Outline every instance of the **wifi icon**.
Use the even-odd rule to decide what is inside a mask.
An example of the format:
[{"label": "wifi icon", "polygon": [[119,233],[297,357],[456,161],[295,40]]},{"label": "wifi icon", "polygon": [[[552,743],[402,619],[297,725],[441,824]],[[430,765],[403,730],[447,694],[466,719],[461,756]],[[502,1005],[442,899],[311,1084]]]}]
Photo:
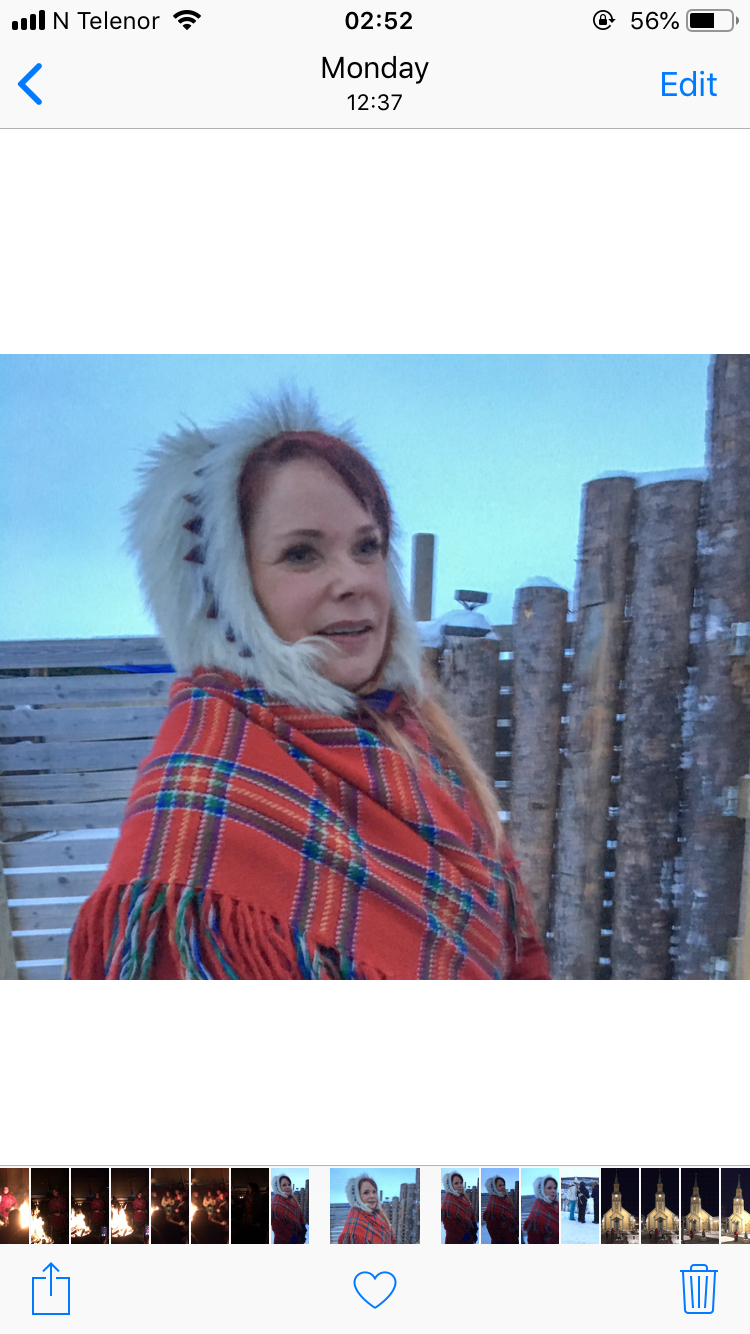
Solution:
[{"label": "wifi icon", "polygon": [[198,12],[188,9],[184,9],[175,13],[173,16],[181,25],[185,30],[189,30],[197,21],[201,16]]}]

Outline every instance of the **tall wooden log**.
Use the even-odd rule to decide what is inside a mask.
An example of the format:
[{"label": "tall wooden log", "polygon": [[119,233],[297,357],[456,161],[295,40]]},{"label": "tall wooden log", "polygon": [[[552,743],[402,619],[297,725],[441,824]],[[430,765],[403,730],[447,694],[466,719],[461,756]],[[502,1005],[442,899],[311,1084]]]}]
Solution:
[{"label": "tall wooden log", "polygon": [[669,946],[673,915],[674,862],[679,850],[678,832],[682,736],[682,699],[687,680],[690,624],[693,602],[701,482],[686,479],[657,482],[636,491],[634,538],[635,548],[630,634],[625,679],[625,718],[622,741],[612,955],[612,974],[615,979],[664,979],[670,972]]},{"label": "tall wooden log", "polygon": [[568,745],[563,764],[558,835],[557,878],[553,916],[554,932],[553,977],[587,980],[596,976],[599,956],[608,814],[611,805],[614,732],[622,664],[625,604],[628,579],[630,528],[634,481],[630,476],[593,480],[584,489],[573,662],[569,709]]},{"label": "tall wooden log", "polygon": [[8,903],[5,879],[1,861],[0,864],[0,980],[14,980],[18,977],[12,933],[12,922]]},{"label": "tall wooden log", "polygon": [[512,844],[534,907],[537,927],[542,938],[546,936],[550,915],[550,898],[560,766],[560,727],[563,702],[562,690],[568,599],[566,589],[547,586],[530,586],[517,590],[514,612],[513,662],[513,721],[511,811]]},{"label": "tall wooden log", "polygon": [[451,635],[447,637],[440,664],[440,681],[446,693],[446,706],[476,761],[491,783],[494,778],[500,674],[499,645],[496,640]]},{"label": "tall wooden log", "polygon": [[414,535],[412,541],[411,604],[414,619],[421,621],[432,620],[435,543],[435,534],[419,533]]},{"label": "tall wooden log", "polygon": [[750,622],[750,356],[719,355],[713,364],[711,426],[708,462],[711,470],[705,488],[698,563],[700,631],[697,649],[696,694],[692,733],[688,740],[692,762],[688,773],[682,891],[679,904],[678,977],[686,979],[724,977],[728,970],[729,940],[737,936],[743,849],[743,822],[727,812],[750,759],[750,712],[743,704],[741,687],[732,676],[733,623]]}]

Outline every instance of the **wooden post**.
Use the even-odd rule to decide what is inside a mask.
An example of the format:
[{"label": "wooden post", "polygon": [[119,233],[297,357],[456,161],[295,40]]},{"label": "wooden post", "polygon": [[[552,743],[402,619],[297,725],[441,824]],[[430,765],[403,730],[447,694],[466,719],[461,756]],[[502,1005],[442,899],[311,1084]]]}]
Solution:
[{"label": "wooden post", "polygon": [[744,775],[740,782],[738,796],[737,815],[744,823],[744,851],[741,888],[738,935],[730,944],[731,976],[732,980],[750,980],[750,775]]},{"label": "wooden post", "polygon": [[492,784],[494,779],[500,673],[499,645],[496,640],[452,635],[446,637],[446,645],[441,655],[440,680],[446,695],[446,705],[451,716],[457,725],[474,758]]},{"label": "wooden post", "polygon": [[622,741],[612,955],[612,974],[614,979],[664,979],[670,974],[669,950],[673,911],[674,860],[678,853],[679,784],[681,760],[682,694],[687,683],[690,619],[692,611],[701,482],[689,480],[671,480],[644,486],[636,491],[635,518],[635,561],[631,607],[631,626],[625,681],[625,718]]},{"label": "wooden post", "polygon": [[513,721],[511,809],[511,832],[513,849],[521,867],[523,879],[533,903],[538,932],[544,940],[549,924],[551,884],[560,765],[560,728],[563,705],[562,691],[568,600],[565,589],[549,586],[531,586],[517,590],[514,612],[513,652]]},{"label": "wooden post", "polygon": [[588,979],[596,977],[599,956],[606,842],[609,807],[615,803],[612,795],[613,739],[622,666],[625,603],[628,578],[630,527],[634,480],[628,476],[591,481],[584,489],[581,544],[577,591],[577,610],[573,641],[574,654],[569,707],[568,745],[563,765],[558,833],[557,882],[553,914],[554,932],[553,977],[569,979]]},{"label": "wooden post", "polygon": [[433,594],[435,539],[434,534],[420,533],[414,535],[412,541],[411,605],[414,618],[419,621],[428,621],[432,619],[433,611]]},{"label": "wooden post", "polygon": [[5,879],[1,860],[0,862],[0,980],[17,980],[19,976],[16,966],[11,925],[10,911],[8,904]]},{"label": "wooden post", "polygon": [[733,623],[750,622],[750,356],[718,355],[713,366],[709,477],[704,489],[703,529],[699,543],[698,572],[700,621],[692,733],[687,739],[691,761],[687,781],[683,880],[678,913],[678,977],[685,979],[726,978],[730,940],[737,937],[743,854],[743,822],[731,816],[732,800],[750,760],[750,712],[744,707],[741,689],[732,676]]}]

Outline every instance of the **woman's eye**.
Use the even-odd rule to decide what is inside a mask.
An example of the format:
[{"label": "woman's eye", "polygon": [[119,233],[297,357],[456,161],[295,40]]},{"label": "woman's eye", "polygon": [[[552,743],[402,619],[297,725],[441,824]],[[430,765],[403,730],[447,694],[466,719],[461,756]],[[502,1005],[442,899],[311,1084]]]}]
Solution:
[{"label": "woman's eye", "polygon": [[374,537],[364,539],[359,548],[361,553],[367,555],[371,555],[375,554],[381,550],[381,544],[378,538]]},{"label": "woman's eye", "polygon": [[315,555],[314,549],[307,545],[300,545],[285,551],[284,560],[292,564],[303,564],[307,563],[309,558]]}]

